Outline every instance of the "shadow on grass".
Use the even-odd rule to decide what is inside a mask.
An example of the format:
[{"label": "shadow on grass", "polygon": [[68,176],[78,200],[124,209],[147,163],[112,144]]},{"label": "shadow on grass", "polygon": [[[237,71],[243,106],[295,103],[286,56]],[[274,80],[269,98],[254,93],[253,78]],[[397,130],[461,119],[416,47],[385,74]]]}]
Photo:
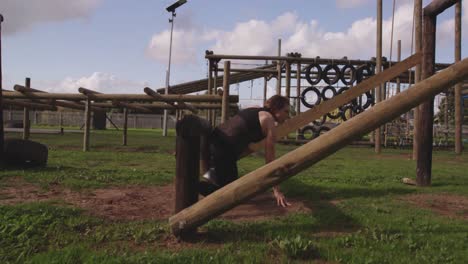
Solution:
[{"label": "shadow on grass", "polygon": [[[341,210],[337,205],[340,200],[355,198],[374,198],[383,197],[389,195],[403,195],[417,192],[416,190],[408,187],[357,187],[353,186],[336,188],[332,186],[328,188],[306,185],[300,181],[295,179],[289,179],[284,185],[288,197],[303,200],[306,207],[312,211],[309,213],[301,213],[289,215],[275,219],[266,221],[244,223],[216,220],[211,221],[205,228],[202,228],[203,232],[198,232],[196,235],[184,238],[185,241],[190,242],[224,243],[235,242],[261,242],[270,241],[278,237],[288,237],[297,235],[301,235],[305,237],[311,236],[333,236],[345,233],[350,233],[362,228],[359,222],[355,219]],[[257,205],[261,207],[262,203]]]}]

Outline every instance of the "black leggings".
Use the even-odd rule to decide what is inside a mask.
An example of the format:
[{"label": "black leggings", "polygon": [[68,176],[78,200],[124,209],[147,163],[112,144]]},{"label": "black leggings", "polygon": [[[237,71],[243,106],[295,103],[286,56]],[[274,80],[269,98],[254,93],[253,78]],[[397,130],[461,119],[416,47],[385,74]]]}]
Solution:
[{"label": "black leggings", "polygon": [[211,157],[210,162],[210,167],[214,167],[215,171],[216,178],[216,184],[221,187],[226,185],[238,178],[237,160],[237,156],[235,155],[230,147],[225,145],[213,143],[210,146]]}]

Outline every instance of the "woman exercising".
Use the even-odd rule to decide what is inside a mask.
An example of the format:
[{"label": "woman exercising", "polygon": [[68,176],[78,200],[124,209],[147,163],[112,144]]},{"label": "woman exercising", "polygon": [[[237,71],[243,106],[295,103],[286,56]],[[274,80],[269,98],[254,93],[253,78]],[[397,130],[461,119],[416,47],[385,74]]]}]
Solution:
[{"label": "woman exercising", "polygon": [[[276,134],[275,123],[282,123],[289,118],[289,99],[279,95],[275,95],[267,100],[263,108],[249,108],[242,110],[237,114],[224,123],[215,128],[212,133],[210,139],[210,151],[211,153],[209,170],[203,176],[204,180],[200,181],[200,194],[206,196],[238,178],[237,161],[243,153],[251,151],[248,149],[250,143],[258,142],[265,139],[265,163],[269,163],[275,159],[275,152]],[[273,193],[279,206],[285,207],[290,205],[283,194],[276,185],[273,189]]]}]

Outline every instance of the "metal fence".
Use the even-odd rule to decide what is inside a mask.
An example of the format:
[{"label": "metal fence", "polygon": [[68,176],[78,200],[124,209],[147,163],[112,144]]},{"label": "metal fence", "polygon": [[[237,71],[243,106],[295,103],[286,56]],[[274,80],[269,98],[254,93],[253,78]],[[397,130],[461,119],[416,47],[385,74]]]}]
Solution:
[{"label": "metal fence", "polygon": [[[31,125],[41,125],[60,126],[60,120],[62,120],[62,126],[72,126],[81,127],[84,123],[84,114],[81,112],[63,112],[41,111],[29,111]],[[127,124],[128,128],[144,128],[151,129],[163,127],[163,116],[156,114],[134,114],[128,113],[128,122]],[[119,129],[123,127],[124,115],[123,113],[107,113],[106,128],[115,128],[113,124],[115,124]],[[10,110],[4,109],[3,114],[4,122],[16,121],[17,122],[22,122],[23,118],[23,111],[17,110]],[[168,128],[175,128],[175,116],[169,116],[168,121]]]}]

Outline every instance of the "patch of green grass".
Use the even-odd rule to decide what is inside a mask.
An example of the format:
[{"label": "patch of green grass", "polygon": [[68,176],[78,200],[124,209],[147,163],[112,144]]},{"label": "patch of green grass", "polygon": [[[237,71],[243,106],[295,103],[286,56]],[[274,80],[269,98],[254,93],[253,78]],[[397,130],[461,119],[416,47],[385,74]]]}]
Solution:
[{"label": "patch of green grass", "polygon": [[[171,248],[166,245],[170,231],[166,221],[112,221],[85,216],[79,209],[58,207],[47,203],[0,206],[0,262],[63,263],[300,263],[320,260],[345,263],[468,263],[468,226],[462,211],[459,218],[449,218],[405,202],[405,194],[450,194],[468,198],[468,154],[457,156],[450,151],[435,151],[433,156],[432,187],[420,188],[402,184],[401,179],[405,177],[414,178],[416,173],[416,162],[409,159],[411,150],[385,149],[377,156],[372,148],[356,148],[346,147],[280,185],[286,197],[300,199],[311,209],[311,213],[298,213],[261,221],[237,222],[215,219],[202,226],[198,240]],[[49,145],[49,161],[46,168],[23,170],[5,167],[0,173],[0,191],[9,177],[20,176],[29,181],[46,187],[51,183],[76,189],[104,187],[115,185],[163,185],[171,182],[175,173],[175,140],[174,131],[170,131],[170,137],[161,137],[161,130],[129,130],[129,146],[121,146],[121,131],[94,131],[91,136],[91,152],[81,152],[82,134],[48,135],[33,135],[31,139]],[[244,175],[263,165],[265,160],[259,155],[253,155],[239,161],[239,174]],[[278,155],[282,155],[298,147],[277,145]],[[17,137],[21,134],[8,134],[7,137]]]}]

